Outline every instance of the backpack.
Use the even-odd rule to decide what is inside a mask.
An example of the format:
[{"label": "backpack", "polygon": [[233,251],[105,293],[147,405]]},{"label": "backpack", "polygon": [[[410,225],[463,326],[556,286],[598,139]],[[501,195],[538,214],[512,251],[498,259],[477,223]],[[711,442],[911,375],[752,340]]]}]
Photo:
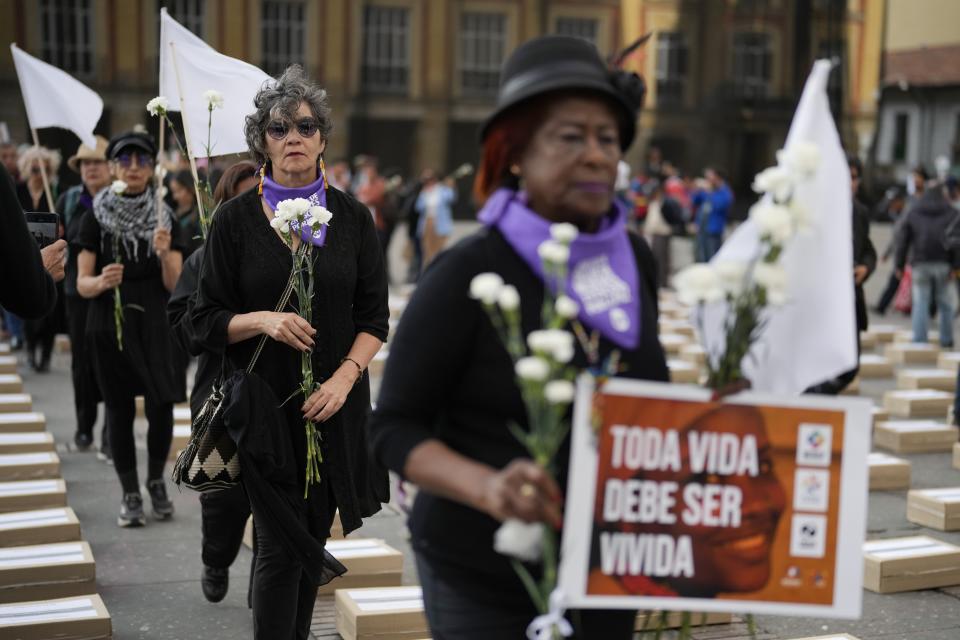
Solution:
[{"label": "backpack", "polygon": [[952,220],[948,224],[944,231],[943,246],[949,252],[960,252],[960,211],[954,213]]}]

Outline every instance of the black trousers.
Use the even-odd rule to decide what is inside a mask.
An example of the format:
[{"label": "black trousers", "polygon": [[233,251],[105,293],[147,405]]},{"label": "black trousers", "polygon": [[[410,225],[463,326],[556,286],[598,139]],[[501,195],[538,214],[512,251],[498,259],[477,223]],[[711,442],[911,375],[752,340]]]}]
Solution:
[{"label": "black trousers", "polygon": [[245,491],[241,485],[231,489],[200,494],[202,534],[202,560],[205,566],[223,569],[229,568],[235,560],[241,547],[245,525],[250,513],[249,502]]},{"label": "black trousers", "polygon": [[[137,471],[137,466],[133,426],[136,415],[135,400],[133,396],[118,404],[107,404],[107,418],[110,430],[110,444],[113,456],[115,469],[122,481],[125,475]],[[149,426],[147,434],[147,443],[149,468],[154,472],[148,474],[148,479],[154,479],[162,476],[163,467],[167,459],[172,441],[173,425],[173,403],[155,403],[148,395],[145,399],[145,411]],[[125,486],[124,491],[132,491],[133,487]]]},{"label": "black trousers", "polygon": [[74,403],[77,422],[77,432],[91,434],[97,420],[98,404],[102,399],[85,336],[87,314],[89,306],[89,301],[79,296],[69,296],[65,298],[67,317],[67,324],[71,347],[71,374],[74,393]]},{"label": "black trousers", "polygon": [[[508,605],[479,599],[464,592],[457,583],[438,575],[431,563],[421,555],[417,553],[417,567],[423,594],[425,611],[433,640],[521,640],[526,637],[526,628],[537,614],[529,598],[521,598],[518,602]],[[629,640],[633,638],[637,612],[633,610],[577,610],[566,613],[575,630],[574,638],[581,640]],[[469,576],[464,575],[464,581],[470,581]]]}]

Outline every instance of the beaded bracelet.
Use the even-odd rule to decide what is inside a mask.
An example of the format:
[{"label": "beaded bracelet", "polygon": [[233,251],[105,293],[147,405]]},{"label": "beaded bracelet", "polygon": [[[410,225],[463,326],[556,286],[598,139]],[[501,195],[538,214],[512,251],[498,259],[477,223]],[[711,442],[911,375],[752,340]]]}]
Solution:
[{"label": "beaded bracelet", "polygon": [[358,371],[358,376],[354,384],[355,385],[362,379],[364,370],[359,363],[355,360],[349,357],[344,357],[340,362],[341,366],[345,362],[349,361],[357,367]]}]

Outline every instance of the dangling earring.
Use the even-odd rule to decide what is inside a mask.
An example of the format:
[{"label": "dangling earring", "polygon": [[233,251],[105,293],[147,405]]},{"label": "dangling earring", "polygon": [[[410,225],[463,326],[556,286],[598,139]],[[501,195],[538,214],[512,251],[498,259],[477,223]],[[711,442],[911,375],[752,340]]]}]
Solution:
[{"label": "dangling earring", "polygon": [[266,161],[261,165],[259,173],[260,173],[260,178],[258,188],[258,195],[262,196],[263,192],[263,187],[265,175],[265,169]]},{"label": "dangling earring", "polygon": [[325,172],[325,165],[324,160],[321,154],[319,161],[319,168],[321,175],[323,179],[323,187],[326,192],[328,184]]}]

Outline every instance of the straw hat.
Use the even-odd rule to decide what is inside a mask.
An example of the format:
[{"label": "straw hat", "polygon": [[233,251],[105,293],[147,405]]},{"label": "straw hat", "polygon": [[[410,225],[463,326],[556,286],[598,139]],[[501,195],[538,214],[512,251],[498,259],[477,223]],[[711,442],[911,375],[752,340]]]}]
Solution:
[{"label": "straw hat", "polygon": [[96,135],[96,150],[92,149],[84,144],[81,144],[76,154],[69,158],[67,162],[70,169],[78,173],[80,172],[80,162],[83,160],[93,160],[106,161],[106,150],[108,142],[103,136]]}]

